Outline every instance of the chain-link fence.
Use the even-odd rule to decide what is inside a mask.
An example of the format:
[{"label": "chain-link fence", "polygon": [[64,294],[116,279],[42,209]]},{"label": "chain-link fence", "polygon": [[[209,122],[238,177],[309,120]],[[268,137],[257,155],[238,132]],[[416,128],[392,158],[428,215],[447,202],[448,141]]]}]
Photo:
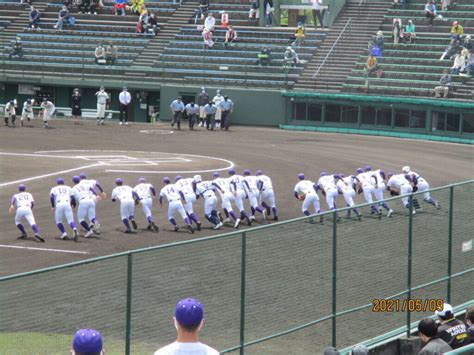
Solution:
[{"label": "chain-link fence", "polygon": [[[174,340],[175,334],[172,319],[176,300],[186,297],[198,298],[204,303],[206,323],[202,333],[202,340],[223,352],[253,354],[314,354],[331,344],[344,347],[403,326],[432,314],[437,299],[460,305],[473,299],[474,290],[474,260],[472,248],[474,198],[474,180],[433,190],[431,194],[442,206],[440,210],[423,201],[423,193],[414,193],[422,208],[413,216],[397,197],[386,201],[396,211],[391,218],[373,216],[368,205],[361,206],[364,216],[360,222],[353,216],[346,216],[347,209],[339,210],[340,221],[336,223],[334,213],[327,213],[322,224],[317,215],[213,237],[139,250],[19,275],[0,278],[0,349],[2,354],[65,354],[69,349],[73,333],[80,328],[91,327],[102,331],[107,354],[150,354],[158,348]],[[387,299],[391,300],[392,309],[387,309]]]}]

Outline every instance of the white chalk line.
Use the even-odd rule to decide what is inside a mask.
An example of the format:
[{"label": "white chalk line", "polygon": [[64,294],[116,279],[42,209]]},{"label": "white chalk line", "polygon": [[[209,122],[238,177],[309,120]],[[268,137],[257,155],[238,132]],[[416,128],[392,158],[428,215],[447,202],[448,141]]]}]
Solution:
[{"label": "white chalk line", "polygon": [[105,164],[99,163],[94,164],[82,166],[80,167],[70,169],[47,174],[31,177],[26,178],[18,180],[2,183],[0,183],[0,187],[3,187],[16,184],[34,180],[42,179],[47,177],[54,176],[71,172],[79,170],[82,170],[91,168],[104,165]]},{"label": "white chalk line", "polygon": [[43,248],[33,247],[18,246],[12,245],[1,245],[0,243],[0,248],[4,248],[21,249],[32,250],[39,251],[56,252],[61,253],[80,254],[89,254],[89,252],[80,251],[76,251],[60,249]]}]

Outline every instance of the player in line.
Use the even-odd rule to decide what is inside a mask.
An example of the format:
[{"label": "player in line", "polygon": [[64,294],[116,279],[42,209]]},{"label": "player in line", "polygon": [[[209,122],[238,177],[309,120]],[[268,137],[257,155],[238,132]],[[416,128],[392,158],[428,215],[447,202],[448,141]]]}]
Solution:
[{"label": "player in line", "polygon": [[[346,203],[347,207],[353,207],[355,204],[353,198],[355,197],[356,193],[357,184],[359,183],[358,178],[352,175],[346,177],[341,173],[336,174],[338,178],[337,182],[337,186],[338,190],[343,196]],[[362,216],[357,208],[352,208],[358,219],[360,222]],[[350,218],[351,212],[350,208],[347,212],[346,216]]]},{"label": "player in line", "polygon": [[[398,174],[388,173],[387,177],[388,179],[386,186],[391,195],[394,196],[401,195],[401,201],[404,206],[409,209],[410,207],[409,199],[408,195],[414,191],[411,184],[405,176],[405,174]],[[412,215],[416,214],[416,207],[417,203],[413,198],[413,206]]]},{"label": "player in line", "polygon": [[12,126],[15,126],[17,100],[15,99],[10,101],[5,105],[4,112],[4,125],[7,126],[9,125],[9,119],[11,119]]},{"label": "player in line", "polygon": [[59,177],[56,181],[58,186],[53,187],[50,192],[50,199],[52,208],[55,212],[55,221],[57,226],[61,233],[60,238],[62,241],[68,238],[65,228],[62,222],[64,217],[65,217],[70,227],[73,231],[73,240],[77,242],[78,236],[77,227],[74,218],[72,209],[71,205],[75,205],[75,199],[71,187],[64,185],[64,179]]},{"label": "player in line", "polygon": [[258,176],[251,176],[251,172],[248,168],[243,171],[243,178],[245,183],[248,188],[248,199],[250,204],[251,214],[250,219],[251,221],[255,220],[255,216],[256,212],[263,214],[265,209],[259,206],[259,200],[260,192],[258,188]]},{"label": "player in line", "polygon": [[41,106],[40,117],[42,117],[44,128],[49,128],[48,123],[54,114],[56,110],[56,108],[54,104],[46,98],[44,98],[42,104],[41,102]]},{"label": "player in line", "polygon": [[27,239],[27,234],[21,222],[24,217],[27,220],[31,227],[34,233],[34,237],[41,242],[45,242],[44,238],[40,236],[39,228],[36,224],[34,216],[32,210],[34,207],[34,199],[32,195],[28,192],[26,192],[26,186],[22,184],[18,186],[19,193],[17,193],[12,196],[11,203],[9,210],[9,213],[12,214],[16,207],[15,221],[16,227],[20,230],[21,234],[19,238],[23,239]]},{"label": "player in line", "polygon": [[[335,202],[336,198],[338,195],[338,190],[336,184],[336,180],[338,179],[335,175],[331,175],[326,172],[321,172],[320,177],[317,183],[317,189],[321,190],[326,199],[326,202],[328,206],[329,210],[333,210],[336,211],[337,209]],[[335,213],[337,221],[341,220],[337,212]]]},{"label": "player in line", "polygon": [[139,184],[134,187],[134,191],[138,197],[144,214],[148,222],[147,229],[155,232],[159,232],[159,227],[155,224],[154,219],[152,215],[152,208],[153,200],[156,196],[156,192],[154,187],[149,183],[147,183],[145,178],[141,177],[139,180]]},{"label": "player in line", "polygon": [[439,203],[436,199],[432,198],[428,191],[430,187],[427,181],[417,173],[411,170],[409,166],[404,166],[401,171],[406,174],[405,176],[412,185],[413,192],[419,191],[417,192],[424,192],[424,201],[434,206],[438,209],[442,208]]},{"label": "player in line", "polygon": [[249,227],[252,223],[252,221],[245,211],[243,202],[244,198],[248,197],[249,188],[248,184],[241,175],[237,175],[235,169],[231,169],[227,172],[230,176],[228,179],[230,186],[231,191],[234,196],[234,202],[240,213],[240,220],[246,219]]},{"label": "player in line", "polygon": [[[93,188],[91,188],[85,180],[81,180],[80,176],[75,176],[71,179],[75,184],[72,189],[75,199],[75,204],[78,204],[77,216],[79,223],[84,229],[86,232],[84,236],[85,238],[89,238],[95,233],[100,235],[100,225],[96,218],[96,202],[100,199]],[[90,221],[87,224],[86,218]]]},{"label": "player in line", "polygon": [[[321,213],[319,197],[317,193],[318,188],[317,184],[316,184],[311,181],[306,179],[304,174],[302,172],[296,176],[300,181],[295,185],[294,190],[294,194],[295,198],[303,202],[302,207],[302,211],[305,216],[311,216],[309,209],[312,205],[314,208],[314,213],[319,214]],[[324,220],[322,215],[320,218],[320,224]]]},{"label": "player in line", "polygon": [[373,185],[375,198],[378,202],[378,205],[384,208],[387,212],[387,217],[391,218],[393,211],[386,202],[380,202],[384,200],[384,191],[386,190],[385,179],[385,172],[380,169],[373,171],[370,165],[364,167],[365,172],[368,173],[371,178],[370,181]]},{"label": "player in line", "polygon": [[217,188],[219,192],[221,199],[221,207],[224,211],[225,219],[221,222],[226,223],[230,223],[231,221],[230,216],[234,222],[234,228],[238,228],[242,219],[238,218],[232,208],[232,204],[235,200],[230,188],[230,184],[229,180],[224,178],[220,177],[220,173],[216,171],[213,174],[214,179],[212,182]]},{"label": "player in line", "polygon": [[371,181],[372,177],[370,173],[364,172],[363,168],[357,168],[356,171],[357,175],[356,176],[359,181],[358,190],[359,193],[363,193],[364,198],[367,203],[371,204],[371,214],[376,213],[381,219],[382,213],[380,209],[379,209],[378,205],[374,204],[373,195],[375,195],[375,187]]},{"label": "player in line", "polygon": [[173,225],[175,232],[179,231],[179,227],[173,215],[177,212],[180,214],[188,229],[192,233],[194,233],[194,228],[192,227],[190,219],[187,216],[185,210],[181,201],[181,197],[178,191],[178,188],[173,185],[169,177],[165,177],[163,180],[164,187],[161,189],[160,194],[159,200],[161,208],[163,205],[163,198],[167,197],[166,198],[168,202],[168,216],[169,222]]},{"label": "player in line", "polygon": [[[81,180],[81,184],[85,185],[87,188],[91,190],[94,196],[94,201],[97,202],[101,199],[104,200],[106,199],[107,195],[106,193],[98,181],[93,179],[87,179],[87,175],[83,172],[82,171],[79,175],[79,176]],[[97,222],[95,214],[95,203],[94,205],[94,216],[91,220],[90,218],[90,223],[89,227],[97,234],[100,234],[100,224]],[[100,193],[100,199],[97,199],[95,196],[99,195],[96,190],[97,189]]]},{"label": "player in line", "polygon": [[34,99],[27,99],[24,103],[21,117],[21,121],[20,125],[23,126],[24,126],[24,122],[25,118],[29,123],[34,117],[33,109]]},{"label": "player in line", "polygon": [[130,222],[134,230],[138,229],[135,219],[134,214],[135,200],[140,199],[130,186],[126,185],[123,185],[123,181],[120,177],[115,180],[116,186],[112,192],[111,196],[112,202],[119,200],[120,202],[120,209],[121,217],[122,221],[126,228],[125,233],[133,233],[130,226]]},{"label": "player in line", "polygon": [[194,212],[193,206],[196,201],[196,195],[193,189],[193,178],[183,178],[179,175],[175,177],[175,185],[181,197],[184,202],[184,208],[188,217],[192,223],[193,221],[196,225],[196,230],[201,231],[201,222],[198,217]]},{"label": "player in line", "polygon": [[271,213],[273,213],[273,220],[278,222],[278,211],[276,206],[275,197],[273,189],[272,180],[267,176],[263,174],[262,170],[257,170],[255,174],[257,177],[257,187],[260,192],[261,202],[262,207],[264,208],[263,215],[265,219],[270,216]]},{"label": "player in line", "polygon": [[216,209],[217,202],[217,198],[215,193],[216,189],[222,192],[218,186],[210,181],[202,181],[201,175],[195,175],[193,179],[193,187],[196,195],[201,196],[204,200],[204,212],[206,219],[214,225],[214,230],[220,229],[224,224],[221,222]]}]

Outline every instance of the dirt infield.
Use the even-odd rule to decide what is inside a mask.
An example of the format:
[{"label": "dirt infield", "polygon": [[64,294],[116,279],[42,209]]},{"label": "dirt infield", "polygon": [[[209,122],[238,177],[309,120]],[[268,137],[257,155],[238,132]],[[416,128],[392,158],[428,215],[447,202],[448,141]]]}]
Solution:
[{"label": "dirt infield", "polygon": [[[139,207],[136,212],[139,232],[132,235],[123,234],[118,205],[109,200],[98,203],[97,214],[103,228],[101,238],[81,239],[78,243],[58,240],[59,232],[55,225],[48,194],[57,177],[63,176],[69,184],[72,175],[84,172],[101,183],[109,195],[118,176],[124,178],[126,184],[134,186],[140,176],[144,176],[159,190],[163,176],[202,174],[203,179],[210,178],[213,170],[225,171],[233,165],[240,173],[244,168],[261,169],[273,179],[281,221],[301,215],[300,202],[294,199],[292,192],[297,173],[304,172],[308,178],[316,180],[320,171],[351,173],[358,167],[367,164],[389,171],[399,171],[403,165],[409,165],[427,179],[433,187],[473,178],[473,146],[376,137],[285,131],[276,129],[247,127],[234,127],[231,132],[184,131],[171,131],[168,125],[161,124],[153,125],[137,124],[127,127],[114,124],[98,127],[92,121],[76,125],[66,121],[53,121],[50,129],[42,129],[39,121],[34,121],[34,127],[0,127],[0,198],[2,207],[0,211],[0,275],[7,275],[92,257],[215,234],[202,215],[202,202],[198,201],[196,209],[203,220],[205,228],[193,235],[185,231],[174,233],[166,217],[167,204],[162,208],[155,202],[154,213],[161,229],[157,235],[144,229],[145,220]],[[9,200],[21,180],[36,199],[35,216],[40,229],[47,241],[43,245],[32,240],[17,240],[18,232],[8,211]],[[28,249],[23,248],[43,248],[48,250]],[[230,226],[222,231],[231,231]],[[261,221],[254,224],[270,223]]]}]

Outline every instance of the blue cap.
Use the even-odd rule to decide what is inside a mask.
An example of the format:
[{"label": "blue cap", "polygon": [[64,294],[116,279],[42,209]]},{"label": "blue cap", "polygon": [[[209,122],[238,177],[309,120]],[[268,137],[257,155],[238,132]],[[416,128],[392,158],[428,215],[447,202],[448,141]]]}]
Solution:
[{"label": "blue cap", "polygon": [[305,175],[303,173],[299,173],[297,177],[299,178],[297,179],[304,180],[305,179]]},{"label": "blue cap", "polygon": [[229,169],[228,171],[229,175],[234,175],[236,173],[235,169]]},{"label": "blue cap", "polygon": [[169,177],[164,177],[163,179],[163,183],[170,183],[170,181],[171,181]]},{"label": "blue cap", "polygon": [[216,171],[217,172],[213,172],[213,177],[219,177],[220,175],[220,173]]},{"label": "blue cap", "polygon": [[79,183],[81,179],[80,178],[79,176],[75,175],[74,177],[73,175],[72,181],[75,183]]},{"label": "blue cap", "polygon": [[115,181],[116,185],[122,185],[123,184],[123,180],[121,178],[117,178]]},{"label": "blue cap", "polygon": [[146,178],[144,177],[140,177],[139,180],[140,183],[142,183],[146,182]]},{"label": "blue cap", "polygon": [[389,172],[387,175],[387,178],[389,178],[395,174],[393,172]]},{"label": "blue cap", "polygon": [[79,175],[80,178],[82,179],[86,179],[87,177],[85,173],[81,172]]},{"label": "blue cap", "polygon": [[321,172],[320,174],[320,178],[321,177],[329,175],[327,172]]},{"label": "blue cap", "polygon": [[243,172],[243,175],[247,176],[251,175],[251,171],[249,169],[245,169]]},{"label": "blue cap", "polygon": [[91,329],[81,329],[76,332],[72,343],[72,347],[75,352],[82,353],[100,353],[103,348],[103,342],[101,334],[97,330]]},{"label": "blue cap", "polygon": [[199,300],[188,298],[187,299],[183,299],[179,301],[176,305],[175,313],[175,317],[179,324],[188,327],[198,326],[201,322],[203,318],[203,307]]},{"label": "blue cap", "polygon": [[57,178],[56,181],[57,184],[64,184],[64,179],[62,178]]},{"label": "blue cap", "polygon": [[371,171],[372,169],[373,168],[369,165],[366,165],[364,168],[365,171],[368,172],[366,171]]},{"label": "blue cap", "polygon": [[359,174],[364,172],[362,168],[357,168],[356,170],[357,174],[358,172]]},{"label": "blue cap", "polygon": [[24,184],[20,184],[18,187],[18,189],[20,192],[24,192],[26,190],[26,186]]},{"label": "blue cap", "polygon": [[263,173],[263,171],[261,170],[256,170],[256,171],[255,175],[258,176],[262,175]]},{"label": "blue cap", "polygon": [[178,181],[183,178],[182,177],[181,175],[177,175],[175,178],[175,181]]}]

